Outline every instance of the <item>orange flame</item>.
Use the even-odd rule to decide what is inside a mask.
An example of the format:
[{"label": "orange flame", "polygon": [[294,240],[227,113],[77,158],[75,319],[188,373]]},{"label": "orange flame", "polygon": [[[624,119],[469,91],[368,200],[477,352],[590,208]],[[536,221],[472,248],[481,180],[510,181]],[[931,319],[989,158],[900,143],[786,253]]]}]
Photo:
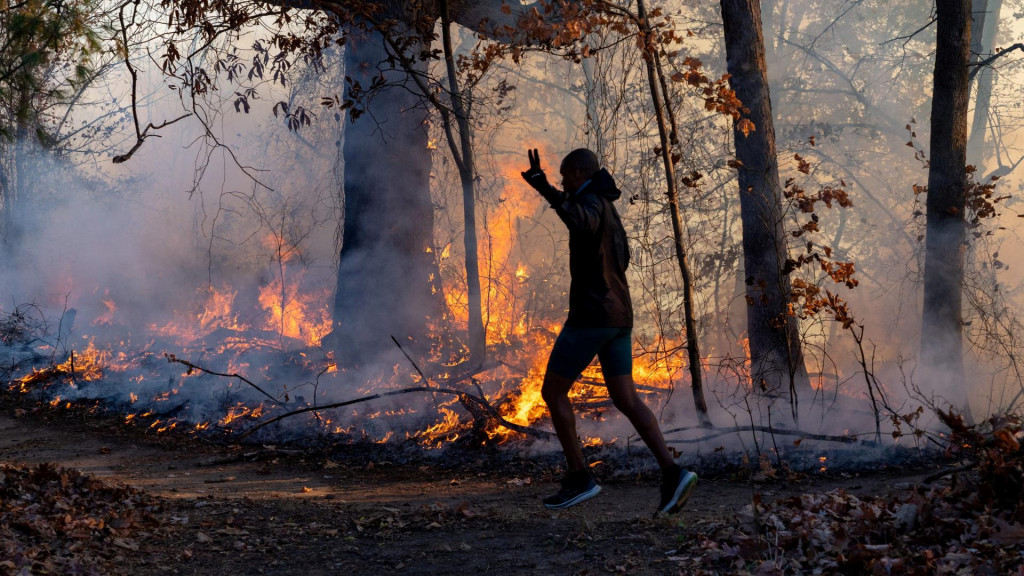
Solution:
[{"label": "orange flame", "polygon": [[323,337],[331,330],[332,322],[326,306],[316,309],[316,300],[318,295],[300,294],[298,284],[283,285],[280,280],[275,280],[269,284],[260,288],[259,303],[267,313],[263,328],[279,333],[285,337],[299,339],[311,346],[319,345]]}]

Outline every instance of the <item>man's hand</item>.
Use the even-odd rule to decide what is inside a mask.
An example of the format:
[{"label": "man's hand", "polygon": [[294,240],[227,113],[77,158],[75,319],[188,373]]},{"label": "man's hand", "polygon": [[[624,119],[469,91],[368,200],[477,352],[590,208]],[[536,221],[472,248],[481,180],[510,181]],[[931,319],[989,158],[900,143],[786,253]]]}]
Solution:
[{"label": "man's hand", "polygon": [[542,187],[546,188],[550,186],[547,181],[545,172],[541,168],[538,149],[528,150],[528,156],[530,164],[530,168],[526,171],[521,173],[523,178],[532,186],[540,192]]},{"label": "man's hand", "polygon": [[550,185],[542,168],[540,162],[539,153],[538,149],[528,150],[528,156],[530,164],[530,168],[526,171],[521,173],[525,181],[542,195],[554,206],[562,202],[562,193]]}]

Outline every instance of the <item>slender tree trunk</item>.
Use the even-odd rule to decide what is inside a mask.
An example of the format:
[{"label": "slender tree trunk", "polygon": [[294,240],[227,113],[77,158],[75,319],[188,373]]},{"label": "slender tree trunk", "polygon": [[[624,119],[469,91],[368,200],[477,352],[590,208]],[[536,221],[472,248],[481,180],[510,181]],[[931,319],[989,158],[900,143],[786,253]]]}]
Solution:
[{"label": "slender tree trunk", "polygon": [[789,277],[781,272],[787,257],[786,237],[783,225],[783,210],[775,143],[775,136],[761,27],[759,0],[721,0],[725,42],[730,85],[749,112],[749,119],[756,129],[747,135],[737,128],[734,132],[740,194],[745,278],[747,289],[747,319],[752,381],[755,389],[772,396],[788,389],[793,417],[797,418],[798,390],[810,390],[802,352],[797,321],[788,311],[791,289]]},{"label": "slender tree trunk", "polygon": [[[967,147],[968,162],[977,168],[976,174],[983,179],[985,174],[984,164],[986,156],[985,139],[988,123],[994,79],[993,69],[984,66],[976,75],[975,85],[974,110]],[[976,62],[993,51],[1002,4],[1002,0],[975,0],[973,7],[974,20],[971,30],[971,62]]]},{"label": "slender tree trunk", "polygon": [[12,144],[6,141],[0,140],[0,248],[10,250],[13,243],[12,231],[13,221],[12,204],[14,196],[14,184],[11,177],[12,165],[11,156],[13,152],[11,148]]},{"label": "slender tree trunk", "polygon": [[[666,179],[666,193],[668,198],[673,229],[673,237],[676,256],[683,282],[683,302],[688,354],[693,396],[697,415],[702,425],[711,426],[703,390],[702,366],[699,350],[699,342],[694,312],[692,278],[685,248],[681,220],[677,187],[672,156],[677,137],[674,117],[669,109],[670,123],[666,118],[666,110],[670,108],[667,99],[666,83],[660,69],[659,56],[655,47],[645,45],[642,53],[645,63],[649,85],[659,131],[663,163]],[[642,33],[646,39],[651,34],[644,0],[638,0],[638,13],[644,29]]]},{"label": "slender tree trunk", "polygon": [[28,176],[30,172],[31,157],[36,149],[31,117],[33,90],[26,86],[19,87],[14,96],[16,102],[15,125],[12,142],[4,143],[9,147],[10,161],[8,165],[9,171],[4,177],[3,182],[5,195],[3,199],[4,221],[2,241],[7,249],[17,249],[21,243],[26,223],[27,211],[26,203],[30,197],[31,180]]},{"label": "slender tree trunk", "polygon": [[[344,364],[368,362],[381,351],[392,348],[391,336],[403,342],[424,340],[430,320],[439,318],[441,308],[440,291],[432,289],[439,276],[432,246],[433,210],[430,194],[430,155],[428,151],[427,110],[421,97],[404,85],[410,82],[406,71],[390,67],[383,34],[377,31],[353,32],[345,49],[346,74],[351,80],[345,88],[348,97],[356,87],[365,90],[381,80],[396,86],[385,86],[370,97],[364,114],[346,126],[344,138],[344,226],[334,310],[334,331],[329,341]],[[426,73],[425,62],[416,62],[420,73]]]},{"label": "slender tree trunk", "polygon": [[481,285],[479,271],[479,259],[476,228],[475,191],[476,172],[469,105],[466,96],[459,87],[451,39],[451,22],[447,0],[441,0],[442,41],[453,111],[458,126],[459,142],[455,143],[451,133],[452,128],[446,116],[445,129],[458,169],[463,191],[465,261],[468,303],[468,342],[471,362],[478,365],[486,360],[486,334],[482,314]]},{"label": "slender tree trunk", "polygon": [[937,0],[937,39],[931,121],[930,154],[927,201],[923,317],[921,347],[922,376],[935,393],[960,408],[966,408],[962,338],[962,294],[964,274],[965,224],[966,159],[971,19],[971,0]]}]

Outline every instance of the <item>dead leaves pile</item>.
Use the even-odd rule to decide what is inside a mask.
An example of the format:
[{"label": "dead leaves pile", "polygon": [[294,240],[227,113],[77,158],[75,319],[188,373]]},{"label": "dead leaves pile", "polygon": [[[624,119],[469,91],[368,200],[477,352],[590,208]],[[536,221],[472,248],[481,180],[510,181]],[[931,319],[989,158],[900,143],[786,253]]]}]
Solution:
[{"label": "dead leaves pile", "polygon": [[1024,576],[1024,448],[1020,419],[1012,417],[993,418],[979,426],[968,426],[956,415],[944,414],[952,430],[949,453],[966,457],[965,464],[946,474],[943,481],[884,496],[858,496],[839,490],[818,494],[807,494],[766,504],[756,497],[739,523],[692,527],[693,538],[671,558],[681,564],[703,566],[696,574],[728,573],[739,574],[841,573],[846,574],[964,575],[1007,574]]},{"label": "dead leaves pile", "polygon": [[889,574],[923,575],[940,574],[1024,574],[1024,525],[978,505],[977,500],[966,497],[965,487],[946,486],[913,491],[900,497],[859,497],[841,490],[818,494],[807,494],[767,504],[756,498],[746,511],[744,521],[739,524],[711,526],[711,531],[704,529],[686,546],[677,551],[672,559],[682,564],[704,567],[697,574],[729,573],[762,575],[800,573]]},{"label": "dead leaves pile", "polygon": [[136,489],[125,486],[112,486],[90,475],[46,463],[31,468],[0,465],[0,575],[43,574],[106,574],[128,554],[138,550],[140,541],[160,526],[154,501]]}]

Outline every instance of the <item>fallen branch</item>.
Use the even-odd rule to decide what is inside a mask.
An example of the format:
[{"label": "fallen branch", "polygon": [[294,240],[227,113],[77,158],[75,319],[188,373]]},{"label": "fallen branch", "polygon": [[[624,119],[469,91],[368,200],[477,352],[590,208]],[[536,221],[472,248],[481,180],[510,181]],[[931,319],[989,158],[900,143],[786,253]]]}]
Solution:
[{"label": "fallen branch", "polygon": [[174,354],[164,353],[168,361],[172,363],[178,363],[186,366],[191,370],[195,370],[216,376],[235,378],[249,385],[270,399],[275,405],[282,406],[283,404],[277,399],[265,391],[257,385],[240,374],[234,373],[221,373],[204,368],[182,359],[178,358]]},{"label": "fallen branch", "polygon": [[870,447],[878,447],[880,443],[868,440],[859,440],[855,437],[848,435],[830,435],[809,433],[802,431],[777,428],[766,426],[737,426],[729,428],[709,428],[705,426],[692,426],[673,429],[663,432],[664,435],[695,430],[714,430],[714,433],[694,439],[678,440],[672,440],[671,443],[694,444],[730,434],[744,432],[760,432],[775,435],[781,435],[796,436],[804,439],[853,444]]},{"label": "fallen branch", "polygon": [[[555,436],[552,432],[534,429],[507,421],[485,398],[481,389],[479,397],[470,395],[463,391],[450,388],[443,388],[431,385],[425,375],[410,357],[406,355],[426,385],[379,393],[342,402],[319,406],[309,406],[288,412],[261,423],[249,429],[240,435],[237,439],[242,440],[261,428],[289,417],[306,413],[337,408],[391,396],[420,392],[451,394],[458,396],[461,403],[475,418],[482,413],[500,425],[514,431],[538,438],[547,438]],[[279,406],[283,404],[250,380],[237,373],[224,373],[213,371],[177,357],[173,354],[165,353],[165,357],[171,362],[184,365],[190,369],[217,376],[235,378],[253,387]],[[446,382],[457,382],[470,377],[477,372],[473,371],[466,374],[446,379]]]},{"label": "fallen branch", "polygon": [[[477,423],[481,420],[485,421],[489,418],[512,430],[537,437],[545,437],[539,431],[512,423],[504,419],[496,409],[488,402],[482,390],[477,382],[472,380],[479,394],[478,398],[465,393],[459,393],[459,401],[471,415]],[[392,334],[391,339],[410,363],[421,378],[423,382],[429,386],[433,387],[429,380],[414,360],[404,349],[396,338]],[[449,382],[459,381],[469,378],[481,371],[489,369],[483,365],[478,365],[475,369],[455,380],[448,378]],[[544,433],[549,437],[552,433]],[[481,427],[481,423],[475,425]],[[453,394],[458,392],[452,390]]]},{"label": "fallen branch", "polygon": [[290,417],[306,413],[337,408],[388,397],[413,393],[433,393],[450,394],[458,396],[461,402],[470,404],[484,411],[500,425],[515,431],[539,438],[547,438],[555,436],[552,432],[538,430],[515,424],[506,420],[484,399],[472,396],[460,390],[430,386],[417,386],[407,388],[378,393],[346,401],[319,406],[310,406],[283,414],[261,423],[249,429],[239,436],[240,441],[262,428]]},{"label": "fallen branch", "polygon": [[973,462],[965,465],[955,467],[941,470],[926,477],[922,480],[922,484],[930,484],[946,476],[975,469],[979,466],[977,462]]}]

